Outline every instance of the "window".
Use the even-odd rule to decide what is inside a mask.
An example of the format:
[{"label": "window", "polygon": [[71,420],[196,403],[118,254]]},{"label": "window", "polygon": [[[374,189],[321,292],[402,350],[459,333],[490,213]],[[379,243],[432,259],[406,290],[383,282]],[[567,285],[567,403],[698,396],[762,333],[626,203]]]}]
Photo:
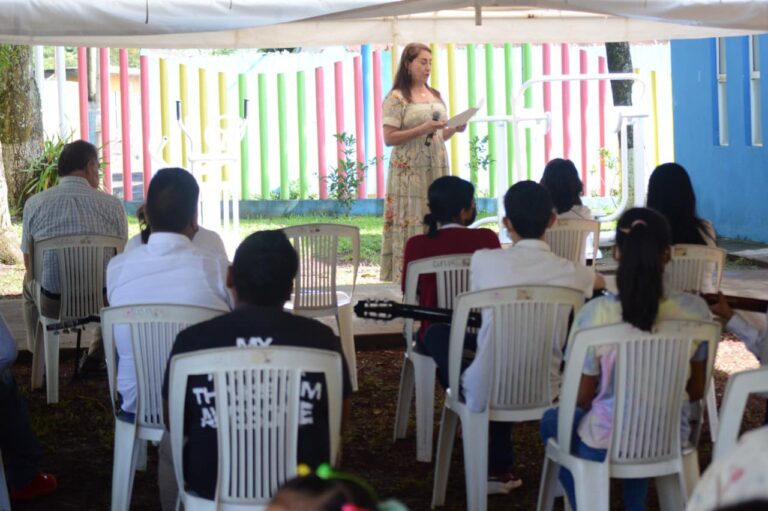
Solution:
[{"label": "window", "polygon": [[763,142],[763,137],[761,113],[761,99],[760,88],[761,86],[759,41],[758,36],[748,36],[749,60],[749,69],[750,121],[751,145],[756,146],[762,146]]},{"label": "window", "polygon": [[729,142],[728,110],[727,105],[726,46],[726,38],[716,38],[716,73],[718,116],[718,143],[722,146],[727,146]]}]

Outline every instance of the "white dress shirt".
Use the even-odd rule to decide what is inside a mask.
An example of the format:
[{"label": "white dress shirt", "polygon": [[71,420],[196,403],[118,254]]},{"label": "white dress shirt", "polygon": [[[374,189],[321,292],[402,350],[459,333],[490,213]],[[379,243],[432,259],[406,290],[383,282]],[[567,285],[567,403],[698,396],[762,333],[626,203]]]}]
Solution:
[{"label": "white dress shirt", "polygon": [[[552,253],[546,242],[536,239],[524,239],[505,249],[483,250],[476,251],[472,257],[470,267],[470,290],[476,291],[506,286],[527,285],[551,285],[571,288],[584,292],[585,298],[592,297],[595,275],[591,268],[575,264]],[[490,311],[483,311],[483,319],[477,340],[477,352],[473,361],[463,374],[462,380],[467,406],[471,411],[480,412],[486,408],[490,391],[491,375],[493,369],[492,350],[490,339],[492,332],[492,319]],[[560,375],[559,370],[562,359],[562,345],[553,346],[552,369],[552,392],[559,392]],[[564,331],[559,337],[565,338]]]},{"label": "white dress shirt", "polygon": [[[217,232],[198,226],[198,229],[193,238],[192,243],[195,247],[212,253],[219,256],[225,260],[229,259],[223,241]],[[124,252],[134,249],[143,245],[141,238],[141,234],[137,234],[128,240],[124,248]]]},{"label": "white dress shirt", "polygon": [[[232,298],[225,284],[228,264],[225,258],[197,248],[188,237],[178,233],[154,232],[146,245],[141,245],[111,259],[107,271],[107,293],[110,306],[150,304],[171,304],[203,306],[226,311],[232,309]],[[116,325],[114,333],[118,356],[117,387],[123,401],[122,407],[125,412],[136,413],[136,379],[129,329],[127,325]]]},{"label": "white dress shirt", "polygon": [[[737,311],[725,325],[726,330],[733,332],[744,344],[747,349],[756,356],[762,365],[768,363],[768,329],[762,330],[743,317]],[[766,313],[766,320],[768,323],[768,313]]]}]

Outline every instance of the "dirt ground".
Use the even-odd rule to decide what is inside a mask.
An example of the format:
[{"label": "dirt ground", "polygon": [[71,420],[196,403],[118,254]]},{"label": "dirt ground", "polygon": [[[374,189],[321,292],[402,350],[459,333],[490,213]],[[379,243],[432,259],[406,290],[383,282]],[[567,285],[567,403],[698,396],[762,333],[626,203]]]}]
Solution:
[{"label": "dirt ground", "polygon": [[[19,360],[13,370],[28,399],[34,427],[46,449],[43,469],[54,473],[59,481],[59,490],[52,496],[30,503],[14,503],[14,511],[61,510],[108,510],[111,483],[113,430],[114,425],[105,376],[70,382],[73,361],[71,353],[64,353],[61,362],[61,403],[46,406],[44,392],[29,393],[29,360]],[[416,462],[413,424],[406,440],[392,443],[392,429],[402,356],[402,351],[370,351],[358,353],[360,389],[354,396],[350,429],[344,440],[342,469],[355,473],[369,480],[383,497],[397,497],[414,510],[429,510],[432,487],[433,465]],[[518,463],[517,470],[524,480],[523,487],[505,496],[489,497],[489,510],[514,509],[527,510],[535,508],[543,455],[537,422],[515,426],[514,438]],[[716,379],[718,399],[722,397],[726,377],[730,373],[756,366],[756,361],[740,344],[726,338],[719,350]],[[132,502],[132,510],[159,510],[155,469],[156,453],[151,448],[147,472],[136,473]],[[460,444],[457,440],[451,467],[446,510],[465,510],[464,475]],[[745,428],[755,427],[763,421],[765,402],[754,397],[750,402],[744,423]],[[709,461],[712,446],[706,430],[699,457],[704,467]],[[612,500],[619,509],[619,491],[612,491]],[[652,494],[649,498],[649,509],[658,509]],[[435,435],[439,427],[439,412],[435,418]],[[439,398],[436,403],[437,412],[442,403]]]}]

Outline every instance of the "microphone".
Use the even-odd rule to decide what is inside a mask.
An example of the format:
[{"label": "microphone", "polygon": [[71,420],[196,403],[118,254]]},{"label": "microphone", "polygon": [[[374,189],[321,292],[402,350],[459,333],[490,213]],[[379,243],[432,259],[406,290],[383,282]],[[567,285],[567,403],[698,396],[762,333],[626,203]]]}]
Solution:
[{"label": "microphone", "polygon": [[[431,146],[432,140],[434,136],[434,132],[427,134],[425,141],[425,146]],[[440,118],[440,112],[436,111],[432,113],[432,120],[437,122]]]}]

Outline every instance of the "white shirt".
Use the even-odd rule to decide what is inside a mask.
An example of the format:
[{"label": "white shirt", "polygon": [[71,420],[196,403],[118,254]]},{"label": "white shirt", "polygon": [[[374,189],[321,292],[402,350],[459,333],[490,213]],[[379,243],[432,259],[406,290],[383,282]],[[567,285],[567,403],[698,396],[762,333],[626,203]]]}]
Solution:
[{"label": "white shirt", "polygon": [[[762,331],[757,327],[748,321],[737,312],[731,318],[725,326],[726,330],[733,332],[738,337],[742,340],[746,348],[755,355],[762,364],[768,363],[768,329]],[[768,321],[768,312],[766,315],[766,321]]]},{"label": "white shirt", "polygon": [[[219,234],[213,231],[198,225],[198,230],[193,237],[192,242],[195,247],[212,253],[221,257],[225,260],[229,259],[223,242]],[[134,249],[143,245],[141,238],[141,234],[137,234],[128,240],[124,248],[124,252]]]},{"label": "white shirt", "polygon": [[[584,292],[585,298],[592,297],[595,277],[594,272],[591,268],[575,264],[552,253],[546,242],[536,239],[524,239],[505,249],[479,250],[473,254],[470,265],[470,290],[475,291],[505,286],[526,285],[548,285],[568,287]],[[487,406],[493,366],[490,338],[492,334],[492,319],[490,311],[483,311],[483,320],[477,340],[477,350],[475,358],[463,374],[462,382],[467,405],[470,410],[476,412],[483,411]],[[559,389],[559,369],[562,358],[562,345],[553,346],[552,369],[552,390]],[[561,332],[560,338],[565,339],[565,333]]]},{"label": "white shirt", "polygon": [[[232,309],[232,298],[225,284],[228,263],[226,259],[196,248],[188,237],[177,233],[157,232],[151,235],[147,244],[136,247],[113,258],[107,267],[107,287],[108,301],[111,306],[149,304],[173,304],[202,306],[227,311]],[[127,325],[116,325],[114,333],[118,356],[117,387],[123,400],[122,407],[125,412],[136,413],[136,379],[129,329]]]}]

